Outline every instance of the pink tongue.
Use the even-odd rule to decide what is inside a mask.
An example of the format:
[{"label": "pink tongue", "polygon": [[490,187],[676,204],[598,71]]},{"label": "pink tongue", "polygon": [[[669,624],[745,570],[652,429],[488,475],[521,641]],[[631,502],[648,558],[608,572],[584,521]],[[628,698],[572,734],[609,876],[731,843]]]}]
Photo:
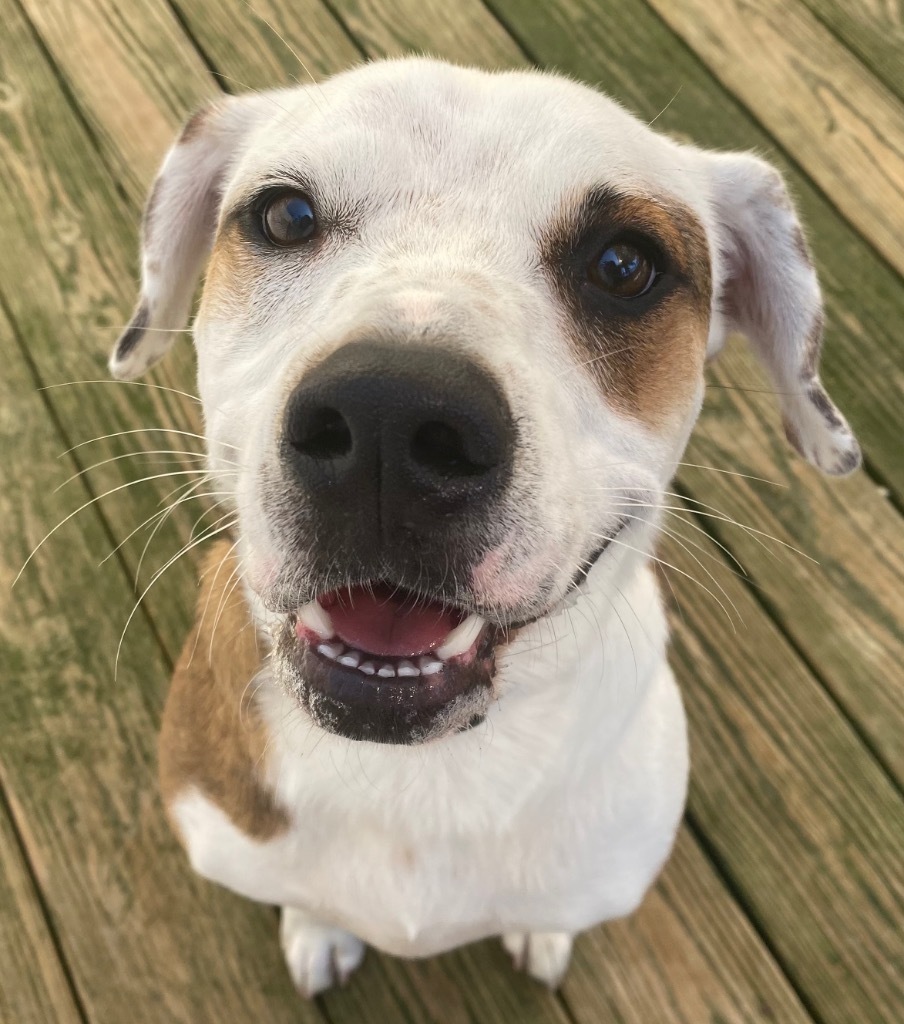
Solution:
[{"label": "pink tongue", "polygon": [[351,647],[376,655],[408,657],[426,653],[439,645],[452,629],[462,621],[462,615],[435,602],[413,606],[411,597],[403,594],[394,594],[390,587],[370,589],[355,587],[321,597],[321,604],[329,612],[336,632],[340,639]]}]

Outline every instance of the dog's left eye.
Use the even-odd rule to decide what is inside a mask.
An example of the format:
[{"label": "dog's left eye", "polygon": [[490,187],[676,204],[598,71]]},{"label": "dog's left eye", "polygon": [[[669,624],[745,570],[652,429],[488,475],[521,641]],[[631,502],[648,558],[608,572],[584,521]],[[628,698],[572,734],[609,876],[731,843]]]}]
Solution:
[{"label": "dog's left eye", "polygon": [[644,246],[627,239],[618,239],[609,244],[589,268],[590,279],[595,285],[614,297],[627,299],[639,297],[649,291],[658,276],[658,271],[652,254]]},{"label": "dog's left eye", "polygon": [[263,230],[269,241],[276,245],[286,247],[299,245],[310,240],[316,232],[317,224],[313,208],[309,200],[301,193],[289,191],[279,193],[268,200],[262,209],[261,222]]}]

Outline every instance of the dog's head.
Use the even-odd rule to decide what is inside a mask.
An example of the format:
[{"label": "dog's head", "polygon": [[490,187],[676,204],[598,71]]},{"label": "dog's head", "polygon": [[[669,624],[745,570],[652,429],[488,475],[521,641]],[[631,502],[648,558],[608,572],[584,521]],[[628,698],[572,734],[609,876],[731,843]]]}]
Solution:
[{"label": "dog's head", "polygon": [[110,367],[117,377],[135,377],[159,358],[189,314],[197,279],[209,255],[206,286],[194,330],[211,468],[236,505],[243,576],[275,629],[278,672],[318,724],[356,738],[407,743],[465,726],[483,713],[493,696],[494,652],[516,629],[548,615],[573,587],[603,585],[649,549],[662,497],[702,405],[704,364],[736,329],[747,335],[776,389],[789,442],[825,473],[846,474],[859,464],[858,444],[818,380],[823,313],[818,283],[793,205],[778,173],[755,156],[706,152],[660,137],[608,98],[572,82],[541,73],[490,74],[422,60],[373,63],[313,86],[220,100],[192,117],[171,149],[151,193],[144,228],[142,295],[133,321],[114,349]]}]

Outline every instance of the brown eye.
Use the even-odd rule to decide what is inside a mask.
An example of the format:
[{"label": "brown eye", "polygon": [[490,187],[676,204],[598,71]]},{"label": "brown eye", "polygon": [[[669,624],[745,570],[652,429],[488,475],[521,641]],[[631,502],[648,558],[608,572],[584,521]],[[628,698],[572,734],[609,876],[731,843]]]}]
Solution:
[{"label": "brown eye", "polygon": [[269,241],[278,246],[289,247],[299,245],[310,240],[315,233],[317,225],[313,209],[308,199],[298,192],[282,192],[268,201],[262,212],[262,228]]},{"label": "brown eye", "polygon": [[595,263],[590,266],[589,275],[594,284],[613,296],[626,299],[639,297],[647,292],[653,284],[657,276],[657,271],[651,256],[636,243],[628,241],[616,241],[606,248]]}]

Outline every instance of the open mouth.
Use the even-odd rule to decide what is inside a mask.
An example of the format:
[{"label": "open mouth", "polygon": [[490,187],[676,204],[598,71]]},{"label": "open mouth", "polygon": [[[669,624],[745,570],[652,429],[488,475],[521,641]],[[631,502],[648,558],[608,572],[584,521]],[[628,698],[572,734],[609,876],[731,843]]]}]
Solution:
[{"label": "open mouth", "polygon": [[505,631],[477,615],[437,600],[425,599],[383,581],[325,592],[289,616],[287,631],[280,642],[280,653],[296,668],[290,683],[319,725],[351,738],[394,743],[423,742],[437,733],[466,728],[481,721],[491,698],[496,648],[506,636]]}]

